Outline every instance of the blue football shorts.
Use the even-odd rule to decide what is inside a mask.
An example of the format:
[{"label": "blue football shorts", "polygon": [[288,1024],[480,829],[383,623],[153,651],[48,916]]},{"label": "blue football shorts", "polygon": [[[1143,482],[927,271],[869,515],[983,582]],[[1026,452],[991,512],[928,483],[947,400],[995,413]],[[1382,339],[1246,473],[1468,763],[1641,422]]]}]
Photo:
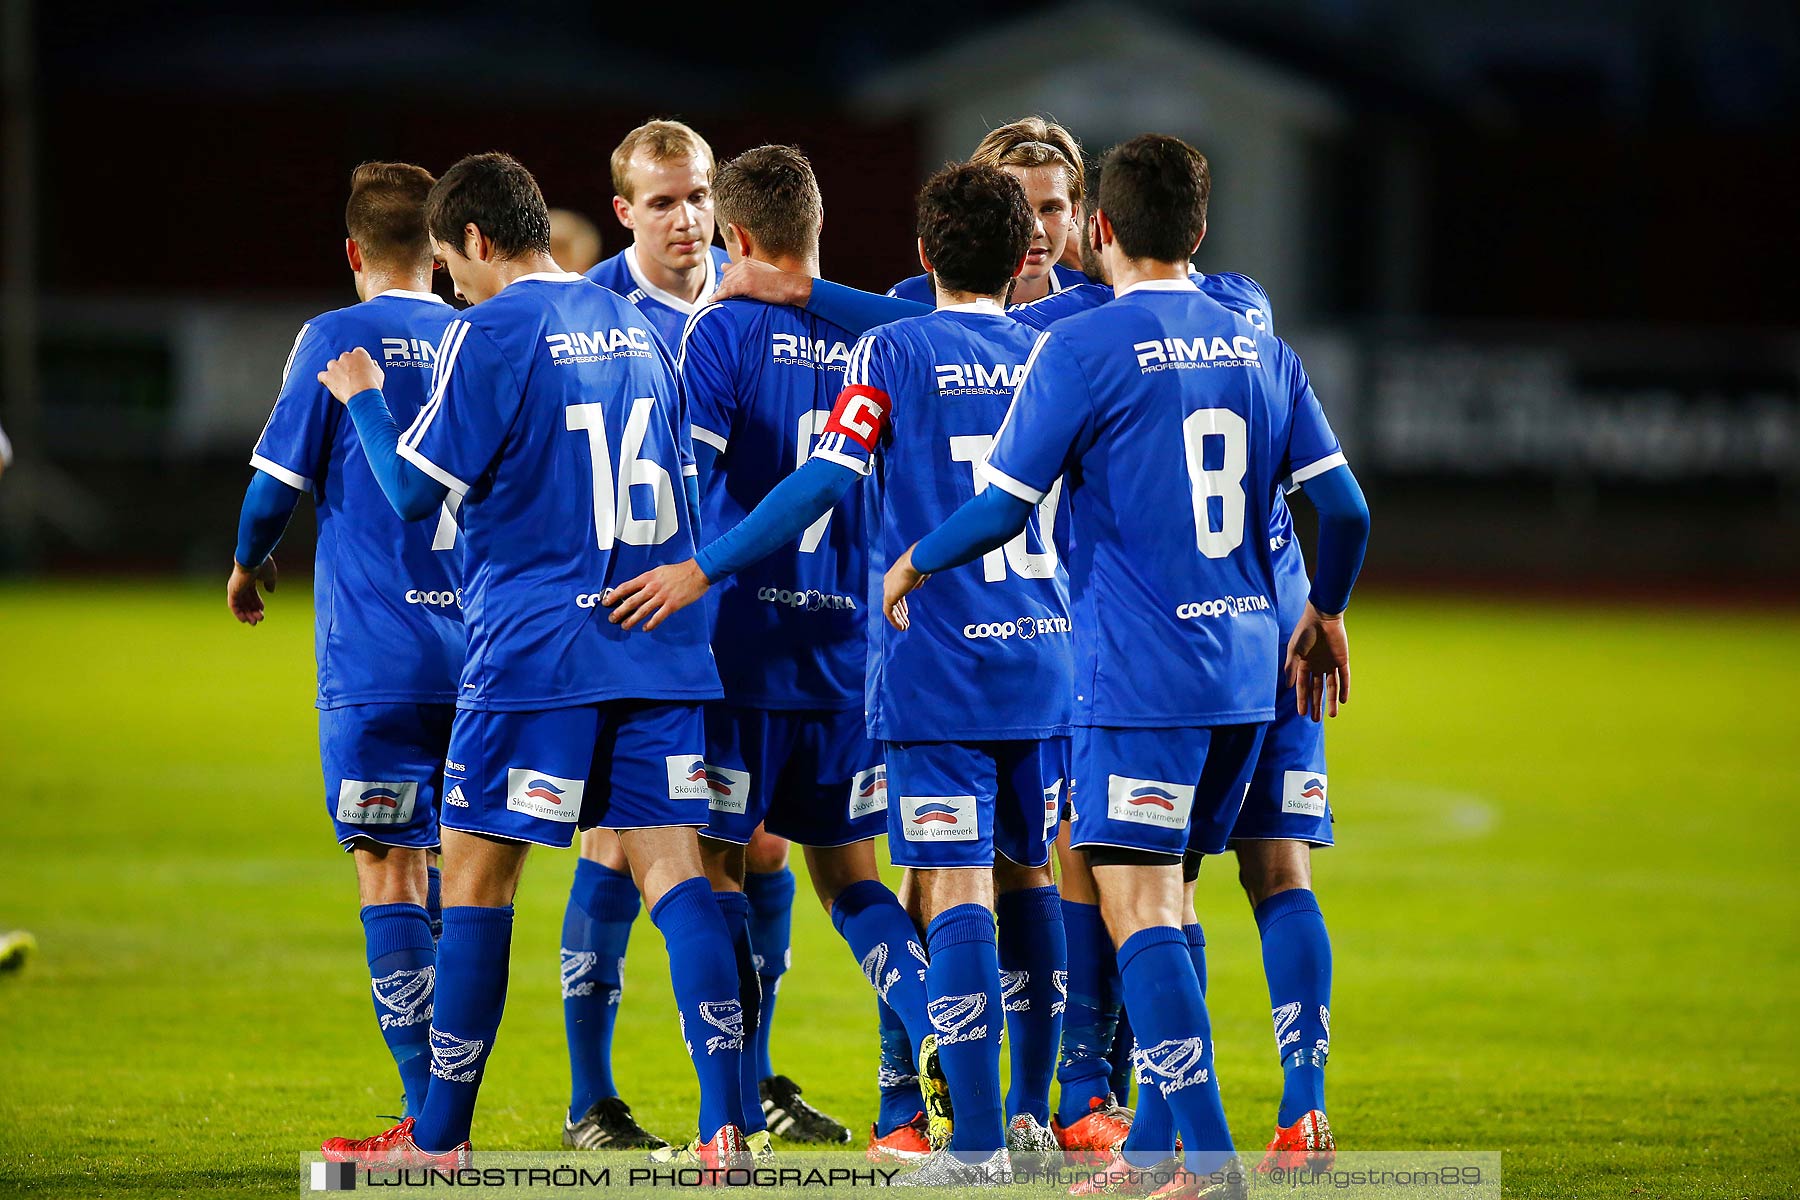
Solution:
[{"label": "blue football shorts", "polygon": [[561,847],[570,846],[577,828],[629,829],[704,825],[708,817],[702,706],[696,703],[626,700],[527,712],[457,711],[449,742],[441,817],[443,827],[505,839]]},{"label": "blue football shorts", "polygon": [[1164,728],[1076,727],[1073,736],[1073,775],[1081,781],[1073,796],[1072,847],[1112,848],[1181,858],[1190,848],[1206,854],[1223,853],[1241,809],[1267,724]]},{"label": "blue football shorts", "polygon": [[892,796],[887,818],[891,862],[899,866],[927,869],[992,867],[997,853],[1016,863],[1036,867],[1047,863],[1070,773],[1069,738],[1055,737],[1038,740],[885,743],[886,763]]},{"label": "blue football shorts", "polygon": [[381,845],[410,848],[430,848],[439,845],[438,812],[444,758],[455,710],[450,704],[385,703],[352,705],[319,710],[320,751],[326,803],[339,844],[348,851],[359,838]]},{"label": "blue football shorts", "polygon": [[702,836],[747,845],[759,824],[770,833],[805,846],[828,847],[852,844],[879,836],[886,827],[888,788],[880,747],[867,736],[862,709],[783,711],[761,711],[714,702],[706,707],[706,764],[710,817]]},{"label": "blue football shorts", "polygon": [[1275,720],[1269,725],[1240,815],[1230,834],[1230,840],[1294,840],[1327,847],[1334,843],[1333,815],[1328,802],[1324,725],[1295,712],[1295,690],[1289,685],[1278,695]]}]

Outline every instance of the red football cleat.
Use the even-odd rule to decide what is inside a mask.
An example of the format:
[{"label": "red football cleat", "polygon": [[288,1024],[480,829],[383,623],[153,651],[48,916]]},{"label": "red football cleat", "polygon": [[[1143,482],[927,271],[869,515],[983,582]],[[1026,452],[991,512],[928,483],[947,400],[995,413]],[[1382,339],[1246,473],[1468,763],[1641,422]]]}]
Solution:
[{"label": "red football cleat", "polygon": [[881,1138],[876,1135],[876,1125],[871,1125],[869,1142],[865,1154],[868,1161],[877,1163],[886,1161],[912,1163],[921,1161],[931,1153],[926,1115],[921,1111],[910,1121]]},{"label": "red football cleat", "polygon": [[1084,1162],[1107,1164],[1115,1157],[1131,1130],[1132,1114],[1117,1104],[1114,1096],[1110,1094],[1103,1098],[1091,1098],[1089,1112],[1065,1128],[1052,1116],[1051,1128],[1064,1152]]},{"label": "red football cleat", "polygon": [[1159,1189],[1159,1180],[1166,1180],[1169,1174],[1178,1164],[1171,1160],[1150,1168],[1133,1167],[1122,1154],[1116,1154],[1098,1173],[1071,1186],[1069,1194],[1078,1197],[1107,1195],[1125,1197],[1139,1197],[1148,1196]]},{"label": "red football cleat", "polygon": [[1178,1171],[1174,1179],[1151,1194],[1150,1200],[1246,1200],[1248,1193],[1243,1175],[1234,1171],[1209,1176],[1197,1175],[1183,1168]]},{"label": "red football cleat", "polygon": [[1335,1162],[1335,1145],[1332,1132],[1324,1111],[1311,1110],[1287,1127],[1278,1127],[1258,1168],[1260,1173],[1278,1169],[1314,1168],[1320,1170],[1328,1169]]},{"label": "red football cleat", "polygon": [[321,1152],[328,1161],[350,1161],[369,1166],[422,1167],[451,1170],[469,1165],[472,1148],[468,1141],[448,1151],[434,1154],[422,1151],[413,1140],[414,1118],[408,1117],[392,1128],[382,1133],[364,1139],[330,1138],[321,1145]]},{"label": "red football cleat", "polygon": [[694,1164],[711,1173],[752,1168],[754,1161],[742,1130],[736,1126],[727,1125],[719,1128],[712,1139],[702,1142],[697,1140],[688,1147],[688,1155]]}]

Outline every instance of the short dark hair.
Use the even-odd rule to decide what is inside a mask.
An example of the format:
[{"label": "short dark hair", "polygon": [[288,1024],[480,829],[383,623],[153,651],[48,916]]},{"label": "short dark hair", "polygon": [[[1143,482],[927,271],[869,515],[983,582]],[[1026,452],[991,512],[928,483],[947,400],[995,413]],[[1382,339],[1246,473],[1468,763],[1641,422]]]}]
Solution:
[{"label": "short dark hair", "polygon": [[383,263],[410,264],[431,258],[432,252],[424,221],[424,203],[436,181],[427,170],[414,164],[370,161],[359,165],[352,174],[350,196],[344,213],[348,236],[356,241],[364,257]]},{"label": "short dark hair", "polygon": [[425,205],[425,218],[431,237],[460,250],[467,224],[474,224],[494,244],[498,258],[509,259],[535,252],[549,254],[550,228],[547,207],[537,183],[529,171],[513,157],[500,151],[463,157],[445,173],[431,190]]},{"label": "short dark hair", "polygon": [[816,178],[807,157],[795,146],[767,145],[746,151],[716,168],[713,185],[716,218],[721,227],[734,223],[749,232],[764,252],[773,255],[809,255],[814,252],[822,223],[822,201]]},{"label": "short dark hair", "polygon": [[1210,170],[1204,155],[1178,138],[1157,134],[1142,134],[1112,148],[1102,161],[1098,205],[1110,222],[1121,249],[1128,258],[1170,262],[1185,261],[1205,230],[1207,205],[1210,192]]},{"label": "short dark hair", "polygon": [[1019,182],[1012,175],[996,166],[954,163],[941,169],[926,182],[917,199],[918,233],[938,284],[947,290],[996,296],[1005,290],[1029,248],[1035,228],[1035,216]]}]

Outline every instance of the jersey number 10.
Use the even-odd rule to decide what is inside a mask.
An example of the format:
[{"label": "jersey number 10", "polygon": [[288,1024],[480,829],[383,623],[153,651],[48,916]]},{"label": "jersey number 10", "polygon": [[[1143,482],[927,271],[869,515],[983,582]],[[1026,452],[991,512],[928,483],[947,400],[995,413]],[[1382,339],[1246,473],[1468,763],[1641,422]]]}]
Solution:
[{"label": "jersey number 10", "polygon": [[[1017,534],[1000,549],[987,552],[982,558],[985,582],[1001,582],[1006,578],[1008,566],[1019,577],[1034,579],[1052,577],[1057,565],[1057,557],[1053,542],[1055,517],[1063,481],[1058,477],[1038,506],[1038,524],[1044,550],[1033,554],[1027,548],[1025,531]],[[971,463],[971,470],[985,458],[995,439],[995,435],[962,435],[949,438],[952,461]],[[984,492],[989,482],[975,469],[974,484],[977,495]]]}]

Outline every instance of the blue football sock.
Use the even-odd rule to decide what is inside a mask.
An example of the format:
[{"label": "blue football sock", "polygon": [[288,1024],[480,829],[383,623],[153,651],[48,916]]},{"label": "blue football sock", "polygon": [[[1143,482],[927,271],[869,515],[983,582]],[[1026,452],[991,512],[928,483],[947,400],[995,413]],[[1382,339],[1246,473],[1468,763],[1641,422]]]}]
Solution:
[{"label": "blue football sock", "polygon": [[1119,987],[1114,949],[1097,905],[1063,900],[1061,905],[1067,945],[1068,989],[1061,1054],[1056,1073],[1060,1088],[1057,1120],[1066,1127],[1086,1116],[1093,1101],[1104,1099],[1110,1089],[1111,1064],[1108,1057],[1114,1042],[1119,1008]]},{"label": "blue football sock", "polygon": [[892,1008],[905,1026],[910,1043],[916,1047],[932,1030],[926,1012],[926,953],[913,924],[893,892],[879,880],[861,880],[840,891],[832,906],[832,922],[849,945],[878,996]]},{"label": "blue football sock", "polygon": [[744,891],[750,905],[750,940],[756,951],[763,999],[763,1009],[755,1043],[756,1071],[760,1080],[775,1075],[770,1049],[770,1030],[780,978],[791,964],[791,928],[796,886],[794,873],[786,866],[775,872],[747,872],[744,881]]},{"label": "blue football sock", "polygon": [[[1128,1162],[1137,1167],[1150,1167],[1173,1155],[1174,1142],[1173,1115],[1166,1100],[1152,1080],[1146,1079],[1141,1064],[1138,1068],[1138,1101],[1130,1133],[1124,1147]],[[1202,996],[1206,995],[1207,977],[1204,931],[1198,923],[1185,925],[1183,931]]]},{"label": "blue football sock", "polygon": [[1310,1110],[1325,1110],[1324,1087],[1325,1066],[1329,1051],[1329,1014],[1332,962],[1328,932],[1314,892],[1296,888],[1268,897],[1255,909],[1271,1003],[1278,1052],[1285,1072],[1283,1090],[1277,1124],[1287,1127]]},{"label": "blue football sock", "polygon": [[928,972],[929,1012],[942,1066],[948,1082],[954,1115],[950,1149],[990,1153],[1005,1146],[1005,1123],[999,1084],[1000,1047],[1005,1018],[1001,997],[994,916],[982,905],[964,904],[949,909],[932,920],[927,931],[930,960]]},{"label": "blue football sock", "polygon": [[1129,1107],[1131,1098],[1131,1086],[1135,1073],[1133,1066],[1133,1051],[1135,1040],[1128,1009],[1121,1005],[1116,1025],[1114,1041],[1108,1055],[1109,1071],[1107,1086],[1119,1104]]},{"label": "blue football sock", "polygon": [[430,1032],[431,1078],[424,1107],[414,1129],[414,1142],[429,1153],[444,1153],[469,1140],[473,1113],[481,1081],[501,1021],[507,988],[514,909],[507,907],[450,906],[443,910],[443,933],[438,943],[435,1009]]},{"label": "blue football sock", "polygon": [[1155,1080],[1174,1115],[1175,1125],[1183,1140],[1184,1158],[1189,1169],[1204,1174],[1218,1170],[1231,1155],[1232,1144],[1217,1081],[1209,1019],[1184,934],[1174,927],[1156,926],[1134,933],[1117,952],[1127,1006],[1134,1015],[1139,1056],[1147,1077]]},{"label": "blue football sock", "polygon": [[697,1074],[700,1090],[699,1137],[710,1140],[725,1124],[743,1128],[741,1065],[744,1046],[744,1017],[734,951],[722,916],[706,879],[695,876],[668,890],[654,907],[650,917],[664,937],[683,1037]]},{"label": "blue football sock", "polygon": [[915,1057],[905,1025],[891,1007],[877,997],[880,1049],[878,1069],[879,1106],[876,1127],[877,1137],[884,1137],[911,1121],[923,1109]]},{"label": "blue football sock", "polygon": [[[733,947],[746,1041],[752,1039],[762,1017],[761,986],[757,971],[751,933],[751,911],[748,899],[742,892],[715,892],[714,899],[725,922]],[[758,1064],[755,1056],[747,1050],[740,1055],[740,1082],[741,1104],[744,1117],[743,1131],[746,1135],[768,1128],[760,1100]]]},{"label": "blue football sock", "polygon": [[425,908],[434,942],[441,936],[442,927],[441,880],[441,869],[435,866],[427,866],[428,877],[427,896]]},{"label": "blue football sock", "polygon": [[563,924],[561,952],[561,985],[572,1080],[569,1120],[578,1120],[597,1100],[618,1095],[611,1069],[613,1032],[622,992],[622,972],[631,926],[640,905],[639,894],[630,877],[593,860],[578,859]]},{"label": "blue football sock", "polygon": [[361,909],[374,1004],[380,1030],[399,1071],[405,1093],[405,1115],[417,1117],[423,1105],[430,1073],[429,1038],[433,1009],[436,954],[426,910],[415,904],[396,903],[366,906]]},{"label": "blue football sock", "polygon": [[1005,1109],[1008,1120],[1024,1112],[1046,1126],[1050,1120],[1049,1093],[1062,1034],[1067,974],[1067,952],[1060,901],[1054,885],[1002,893],[997,898],[999,966],[1003,974],[1003,996],[1010,1047],[1011,1074]]}]

